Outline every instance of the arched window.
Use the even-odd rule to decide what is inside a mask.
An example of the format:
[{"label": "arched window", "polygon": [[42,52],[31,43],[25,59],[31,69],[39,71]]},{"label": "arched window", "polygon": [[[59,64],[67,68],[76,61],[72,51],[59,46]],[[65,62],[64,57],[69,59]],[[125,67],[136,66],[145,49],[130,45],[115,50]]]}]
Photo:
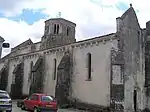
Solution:
[{"label": "arched window", "polygon": [[91,53],[88,53],[87,56],[87,63],[88,67],[87,65],[88,69],[88,78],[87,76],[88,80],[91,80]]}]

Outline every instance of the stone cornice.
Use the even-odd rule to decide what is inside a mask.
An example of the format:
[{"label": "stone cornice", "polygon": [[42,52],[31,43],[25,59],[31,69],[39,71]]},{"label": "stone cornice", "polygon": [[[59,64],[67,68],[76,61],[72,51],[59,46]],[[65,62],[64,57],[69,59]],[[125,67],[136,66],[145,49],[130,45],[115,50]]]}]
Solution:
[{"label": "stone cornice", "polygon": [[71,44],[63,46],[50,49],[46,50],[44,50],[44,54],[51,54],[61,51],[65,51],[67,47],[68,49],[68,47],[75,48],[85,48],[89,46],[92,46],[90,47],[94,46],[98,46],[100,43],[105,44],[106,44],[106,42],[115,40],[116,39],[117,39],[116,35],[113,33],[111,34],[109,34],[101,37],[97,37],[90,39],[81,41]]},{"label": "stone cornice", "polygon": [[55,48],[47,50],[43,52],[45,54],[43,55],[50,54],[55,54],[57,52],[61,52],[66,50],[66,48],[64,47],[58,47],[60,48]]},{"label": "stone cornice", "polygon": [[39,56],[39,53],[25,53],[27,54],[16,55],[18,56],[13,56],[9,58],[9,61],[18,61],[21,57],[24,61],[24,59],[31,59]]},{"label": "stone cornice", "polygon": [[52,48],[48,49],[40,50],[27,53],[21,54],[16,56],[12,56],[8,55],[0,60],[0,63],[4,61],[6,59],[13,60],[17,60],[18,57],[23,57],[23,59],[27,59],[31,58],[29,59],[36,57],[37,55],[38,57],[40,53],[44,54],[45,55],[49,54],[53,54],[57,52],[62,52],[66,50],[66,48],[79,48],[77,47],[81,48],[85,48],[89,46],[97,46],[101,43],[106,44],[106,42],[108,42],[118,38],[115,33],[110,33],[112,34],[105,35],[98,37],[97,37],[90,39],[85,40],[76,42],[71,44],[66,45],[59,47]]},{"label": "stone cornice", "polygon": [[86,40],[82,42],[83,41],[75,43],[70,46],[73,48],[85,48],[89,46],[92,46],[90,47],[94,46],[98,46],[100,43],[105,44],[107,44],[105,43],[111,41],[112,43],[113,40],[119,38],[114,34],[110,35],[106,35],[105,37],[102,37],[98,38],[98,37],[93,39],[89,39],[89,41],[86,41]]}]

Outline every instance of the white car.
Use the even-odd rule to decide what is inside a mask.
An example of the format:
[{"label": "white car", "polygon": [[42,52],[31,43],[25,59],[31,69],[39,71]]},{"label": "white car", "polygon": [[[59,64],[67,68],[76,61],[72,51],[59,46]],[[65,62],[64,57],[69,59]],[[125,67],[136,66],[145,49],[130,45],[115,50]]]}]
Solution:
[{"label": "white car", "polygon": [[12,101],[9,95],[6,91],[0,90],[0,111],[12,112]]}]

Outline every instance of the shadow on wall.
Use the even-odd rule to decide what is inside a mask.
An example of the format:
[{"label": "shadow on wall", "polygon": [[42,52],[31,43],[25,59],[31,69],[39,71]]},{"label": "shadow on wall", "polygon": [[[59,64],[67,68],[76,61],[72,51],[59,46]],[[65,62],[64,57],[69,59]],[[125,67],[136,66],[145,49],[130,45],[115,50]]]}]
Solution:
[{"label": "shadow on wall", "polygon": [[150,112],[150,109],[146,108],[141,112]]}]

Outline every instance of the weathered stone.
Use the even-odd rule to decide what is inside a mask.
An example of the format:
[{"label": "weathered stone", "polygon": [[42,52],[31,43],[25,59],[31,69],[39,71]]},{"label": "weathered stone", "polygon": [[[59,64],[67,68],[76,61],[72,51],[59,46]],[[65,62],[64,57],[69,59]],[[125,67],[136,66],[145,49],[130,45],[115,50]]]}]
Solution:
[{"label": "weathered stone", "polygon": [[30,74],[32,74],[31,78],[32,76],[30,87],[30,94],[35,93],[42,93],[43,91],[43,87],[44,75],[44,71],[43,73],[44,69],[44,61],[42,57],[39,57],[39,58],[36,62],[32,69],[32,73]]},{"label": "weathered stone", "polygon": [[70,60],[71,58],[69,54],[70,53],[65,53],[60,62],[57,69],[57,77],[56,86],[56,90],[55,95],[58,100],[59,105],[62,106],[69,103],[69,98],[68,100],[70,93],[69,95],[71,83],[70,80],[71,76],[70,72],[71,74],[70,68],[71,70],[71,60]]},{"label": "weathered stone", "polygon": [[24,63],[22,62],[18,64],[13,71],[13,74],[15,74],[15,79],[14,84],[11,84],[11,97],[14,98],[21,98],[23,95],[22,91],[23,89],[23,84],[24,70]]},{"label": "weathered stone", "polygon": [[0,90],[6,90],[8,82],[8,72],[9,68],[8,70],[8,65],[4,65],[0,72]]},{"label": "weathered stone", "polygon": [[71,106],[72,106],[77,109],[84,110],[88,112],[111,112],[112,109],[109,107],[102,106],[98,105],[85,103],[78,100],[75,100],[71,102]]},{"label": "weathered stone", "polygon": [[[19,90],[16,89],[20,87],[19,92],[20,96],[22,93],[26,94],[30,94],[34,92],[44,92],[52,95],[58,97],[58,102],[61,106],[64,104],[71,104],[78,108],[90,110],[93,112],[106,111],[102,109],[108,107],[111,110],[105,110],[107,111],[122,112],[120,111],[128,112],[139,111],[144,110],[145,107],[150,108],[149,88],[150,82],[150,73],[149,69],[150,61],[149,62],[150,54],[149,52],[150,48],[148,41],[150,40],[149,33],[149,22],[147,25],[146,29],[141,29],[138,22],[135,12],[132,5],[121,17],[117,18],[117,32],[110,34],[81,41],[76,42],[75,37],[75,24],[67,20],[60,18],[51,19],[45,22],[45,32],[41,42],[37,43],[32,43],[30,39],[11,50],[13,51],[7,56],[0,60],[1,69],[6,60],[9,60],[8,66],[10,67],[8,73],[8,82],[7,90],[10,91],[11,84],[12,80],[12,73],[14,69],[15,76],[18,76],[12,85],[12,91],[14,90],[13,94]],[[18,60],[23,57],[24,67],[19,68],[13,69]],[[87,61],[86,57],[89,52],[91,55],[91,70],[88,71],[88,68],[86,66]],[[33,69],[29,67],[32,60],[35,65]],[[42,61],[36,61],[40,54],[42,57]],[[64,54],[65,50],[69,48],[69,53]],[[75,102],[70,101],[73,99],[80,99]],[[55,59],[57,60],[56,66],[53,61],[51,61]],[[55,80],[52,76],[57,72]],[[89,72],[91,80],[87,80],[88,76]],[[16,87],[16,83],[18,84],[22,82],[24,83]],[[67,28],[71,28],[69,33]],[[54,72],[55,67],[58,70]],[[23,87],[23,92],[21,93],[20,92]],[[24,80],[21,79],[24,75]],[[28,81],[29,78],[32,81]]]}]

